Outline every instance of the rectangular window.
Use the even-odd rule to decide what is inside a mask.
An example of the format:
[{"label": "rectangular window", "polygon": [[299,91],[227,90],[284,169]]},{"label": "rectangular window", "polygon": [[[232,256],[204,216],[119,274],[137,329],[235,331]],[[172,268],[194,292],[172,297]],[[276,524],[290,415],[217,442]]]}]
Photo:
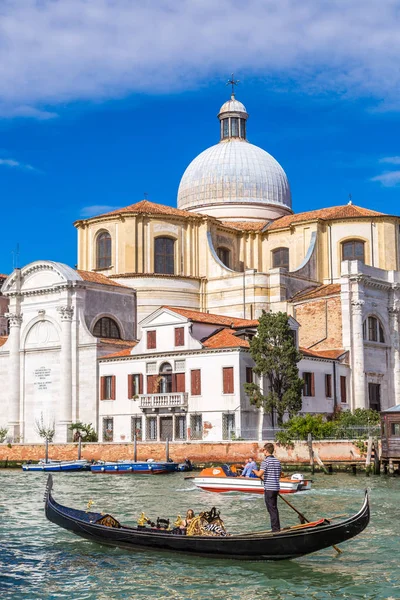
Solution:
[{"label": "rectangular window", "polygon": [[235,118],[231,118],[231,137],[239,137],[239,119],[234,117]]},{"label": "rectangular window", "polygon": [[175,334],[175,346],[184,346],[184,327],[178,327],[180,328],[175,328],[174,332]]},{"label": "rectangular window", "polygon": [[190,439],[193,440],[201,440],[203,436],[202,435],[203,426],[202,423],[202,416],[201,414],[199,415],[191,415],[190,418]]},{"label": "rectangular window", "polygon": [[378,336],[377,319],[372,317],[373,318],[369,317],[368,320],[368,340],[370,341],[374,341],[374,342],[378,341]]},{"label": "rectangular window", "polygon": [[175,440],[186,440],[186,416],[184,415],[177,415],[175,418]]},{"label": "rectangular window", "polygon": [[379,411],[381,410],[381,403],[380,384],[373,383],[369,383],[368,385],[369,397],[369,407],[374,410]]},{"label": "rectangular window", "polygon": [[241,130],[240,133],[240,137],[244,139],[246,138],[246,123],[245,119],[240,119],[240,126]]},{"label": "rectangular window", "polygon": [[224,367],[223,370],[223,393],[226,394],[233,394],[234,392],[234,372],[233,367]]},{"label": "rectangular window", "polygon": [[156,330],[150,330],[152,331],[147,331],[147,349],[156,349]]},{"label": "rectangular window", "polygon": [[146,421],[146,439],[154,441],[157,440],[157,418],[155,417],[148,417]]},{"label": "rectangular window", "polygon": [[229,119],[224,119],[223,122],[223,137],[225,138],[229,137]]},{"label": "rectangular window", "polygon": [[134,437],[136,434],[136,437],[137,441],[141,441],[143,438],[142,421],[142,417],[131,417],[131,440],[134,441]]},{"label": "rectangular window", "polygon": [[314,397],[315,395],[315,388],[314,373],[310,372],[304,372],[302,376],[304,383],[303,391],[303,395],[306,397]]},{"label": "rectangular window", "polygon": [[141,394],[143,394],[143,374],[128,374],[128,398],[132,399]]},{"label": "rectangular window", "polygon": [[251,367],[246,367],[246,383],[253,383],[253,368]]},{"label": "rectangular window", "polygon": [[340,376],[340,394],[342,404],[347,402],[347,380],[346,376]]},{"label": "rectangular window", "polygon": [[160,383],[159,378],[157,375],[148,375],[147,378],[147,394],[155,394],[159,392]]},{"label": "rectangular window", "polygon": [[115,394],[116,380],[115,376],[102,376],[100,379],[100,400],[115,400]]},{"label": "rectangular window", "polygon": [[331,398],[332,396],[332,375],[330,374],[326,374],[325,377],[325,395],[327,398]]},{"label": "rectangular window", "polygon": [[194,396],[201,395],[201,370],[199,369],[194,369],[196,370],[191,370],[191,395]]},{"label": "rectangular window", "polygon": [[185,373],[177,373],[173,375],[172,388],[173,386],[172,392],[183,393],[186,391],[185,386]]},{"label": "rectangular window", "polygon": [[391,436],[398,437],[400,437],[400,423],[391,423],[391,427],[390,432],[391,430]]},{"label": "rectangular window", "polygon": [[106,442],[112,442],[113,440],[113,432],[114,434],[113,427],[113,418],[103,418],[103,441]]},{"label": "rectangular window", "polygon": [[235,415],[234,413],[232,414],[223,414],[222,417],[223,417],[222,422],[222,431],[223,439],[226,440],[230,440],[234,438],[235,436]]}]

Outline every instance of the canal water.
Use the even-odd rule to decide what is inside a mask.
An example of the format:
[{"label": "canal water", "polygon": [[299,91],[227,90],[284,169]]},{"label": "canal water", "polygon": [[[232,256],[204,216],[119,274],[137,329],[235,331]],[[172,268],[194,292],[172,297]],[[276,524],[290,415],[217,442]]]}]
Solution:
[{"label": "canal water", "polygon": [[[313,489],[300,495],[287,497],[309,518],[354,513],[361,507],[365,486],[370,488],[372,515],[370,526],[360,536],[342,545],[343,554],[337,555],[332,548],[297,560],[265,563],[211,559],[162,553],[134,552],[106,547],[81,539],[45,520],[42,501],[47,475],[39,473],[26,473],[8,469],[0,471],[0,599],[31,599],[106,600],[133,599],[182,600],[219,599],[223,600],[358,599],[400,599],[400,583],[399,546],[400,478],[354,476],[346,474],[315,475]],[[267,519],[262,497],[239,494],[214,494],[197,490],[183,473],[159,476],[117,476],[86,473],[56,474],[54,478],[54,496],[61,503],[78,508],[85,508],[90,498],[94,501],[93,510],[111,513],[127,524],[134,524],[142,510],[149,518],[168,517],[172,519],[192,508],[197,512],[217,505],[229,532],[241,532],[266,529]],[[282,525],[297,524],[296,516],[283,502],[280,508]]]}]

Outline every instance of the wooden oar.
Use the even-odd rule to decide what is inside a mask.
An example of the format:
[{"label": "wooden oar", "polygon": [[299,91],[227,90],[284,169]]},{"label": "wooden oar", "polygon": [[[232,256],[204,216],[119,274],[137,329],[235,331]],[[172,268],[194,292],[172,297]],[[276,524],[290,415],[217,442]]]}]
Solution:
[{"label": "wooden oar", "polygon": [[[295,511],[300,518],[303,524],[304,523],[309,523],[310,521],[297,509],[285,498],[280,494],[279,493],[279,497],[290,507]],[[338,554],[342,554],[342,550],[337,547],[336,545],[332,545],[332,546]]]}]

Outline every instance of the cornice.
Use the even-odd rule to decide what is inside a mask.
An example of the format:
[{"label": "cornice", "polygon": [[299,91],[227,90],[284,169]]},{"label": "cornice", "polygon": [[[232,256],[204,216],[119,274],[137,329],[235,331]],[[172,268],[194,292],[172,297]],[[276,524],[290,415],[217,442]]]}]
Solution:
[{"label": "cornice", "polygon": [[167,357],[174,358],[184,358],[201,354],[233,353],[234,352],[241,353],[243,352],[248,354],[249,350],[242,347],[235,347],[231,348],[211,349],[201,348],[203,349],[175,352],[165,352],[150,354],[143,354],[112,357],[108,358],[104,357],[97,360],[100,362],[110,362],[136,360],[147,360],[151,361],[152,359],[157,360]]}]

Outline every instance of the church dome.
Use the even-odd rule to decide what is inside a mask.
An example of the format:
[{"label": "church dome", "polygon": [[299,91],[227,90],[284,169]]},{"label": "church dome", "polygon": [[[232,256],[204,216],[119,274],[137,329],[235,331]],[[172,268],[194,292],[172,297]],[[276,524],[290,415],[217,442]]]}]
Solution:
[{"label": "church dome", "polygon": [[248,114],[244,105],[232,95],[231,99],[223,104],[218,115],[220,122],[220,142],[204,151],[192,161],[183,174],[178,191],[178,208],[212,215],[225,220],[262,220],[274,218],[291,213],[291,194],[288,179],[283,169],[275,159],[265,151],[247,141],[246,130]]}]

